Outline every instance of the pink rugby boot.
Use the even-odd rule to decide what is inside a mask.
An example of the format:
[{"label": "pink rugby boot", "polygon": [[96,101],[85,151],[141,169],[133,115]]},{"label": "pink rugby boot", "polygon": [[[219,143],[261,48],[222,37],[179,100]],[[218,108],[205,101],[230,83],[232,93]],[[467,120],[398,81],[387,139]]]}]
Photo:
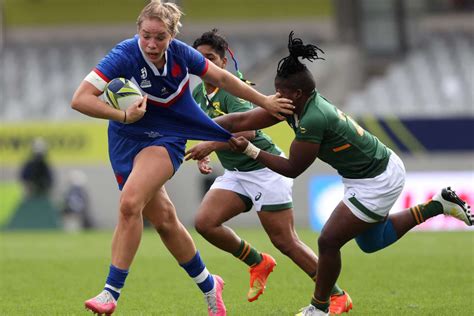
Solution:
[{"label": "pink rugby boot", "polygon": [[208,307],[208,316],[226,316],[226,308],[223,301],[222,297],[222,293],[224,285],[224,281],[221,277],[217,275],[213,275],[215,285],[213,289],[205,294],[205,299],[207,303]]},{"label": "pink rugby boot", "polygon": [[110,315],[114,312],[117,305],[116,301],[110,292],[103,290],[100,294],[95,297],[85,301],[85,308],[91,311],[95,314],[101,315],[103,314]]}]

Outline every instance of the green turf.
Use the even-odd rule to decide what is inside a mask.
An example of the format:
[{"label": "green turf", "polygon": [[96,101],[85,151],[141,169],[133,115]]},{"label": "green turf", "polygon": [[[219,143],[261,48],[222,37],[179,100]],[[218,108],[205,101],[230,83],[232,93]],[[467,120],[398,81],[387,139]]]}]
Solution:
[{"label": "green turf", "polygon": [[18,182],[5,182],[1,181],[0,184],[0,227],[2,227],[9,219],[18,205],[20,201],[22,192],[22,188]]},{"label": "green turf", "polygon": [[[93,24],[100,25],[114,23],[133,23],[142,9],[149,1],[144,0],[14,0],[4,0],[5,26],[39,26],[73,24]],[[195,21],[205,21],[232,20],[236,21],[277,19],[328,16],[332,14],[331,0],[310,1],[306,0],[292,0],[291,4],[286,0],[242,0],[238,1],[230,0],[184,0],[179,2],[182,9],[185,13],[184,20]]]},{"label": "green turf", "polygon": [[[352,241],[343,250],[343,269],[339,284],[351,294],[355,305],[350,315],[472,315],[473,279],[473,232],[458,233],[411,233],[398,243],[383,251],[371,255],[363,254]],[[108,267],[110,255],[109,245],[112,233],[108,231],[83,234],[39,233],[1,233],[0,241],[0,315],[90,315],[82,309],[83,300],[96,294],[103,285]],[[245,229],[237,231],[259,249],[269,252],[277,259],[278,265],[268,282],[266,293],[255,303],[246,302],[248,276],[246,267],[228,254],[218,251],[193,233],[197,244],[210,271],[222,275],[226,282],[224,297],[230,316],[263,315],[290,315],[309,302],[313,287],[311,281],[289,260],[274,249],[262,231]],[[153,232],[146,231],[115,315],[206,315],[205,304],[198,289],[174,261]],[[300,237],[315,249],[316,234],[307,230],[299,230]]]}]

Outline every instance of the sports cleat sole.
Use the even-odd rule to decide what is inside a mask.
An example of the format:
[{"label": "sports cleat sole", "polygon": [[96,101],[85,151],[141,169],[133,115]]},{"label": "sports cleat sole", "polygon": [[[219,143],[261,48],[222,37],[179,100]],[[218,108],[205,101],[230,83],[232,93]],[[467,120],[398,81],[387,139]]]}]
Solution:
[{"label": "sports cleat sole", "polygon": [[465,222],[468,226],[472,226],[474,221],[474,217],[472,213],[471,212],[471,207],[456,194],[454,190],[451,189],[451,187],[448,187],[443,189],[441,193],[441,197],[445,200],[451,203],[453,203],[459,206],[462,210],[462,212],[458,212],[457,216],[453,216]]},{"label": "sports cleat sole", "polygon": [[92,314],[100,316],[104,315],[105,316],[110,316],[113,314],[101,313],[100,313],[88,308],[89,307],[85,306],[85,310],[88,312],[92,312]]}]

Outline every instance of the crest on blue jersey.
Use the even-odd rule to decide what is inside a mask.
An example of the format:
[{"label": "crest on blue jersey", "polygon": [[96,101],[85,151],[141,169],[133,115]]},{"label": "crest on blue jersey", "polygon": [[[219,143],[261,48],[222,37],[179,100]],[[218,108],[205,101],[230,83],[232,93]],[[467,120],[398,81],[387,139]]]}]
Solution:
[{"label": "crest on blue jersey", "polygon": [[147,72],[146,67],[142,67],[144,68],[141,68],[141,79],[146,79],[147,77]]}]

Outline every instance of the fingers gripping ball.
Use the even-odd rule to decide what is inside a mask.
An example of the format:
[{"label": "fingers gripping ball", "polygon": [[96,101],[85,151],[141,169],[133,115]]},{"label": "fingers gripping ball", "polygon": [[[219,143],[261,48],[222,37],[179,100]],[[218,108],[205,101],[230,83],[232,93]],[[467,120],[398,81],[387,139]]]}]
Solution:
[{"label": "fingers gripping ball", "polygon": [[125,110],[132,104],[138,100],[143,98],[140,89],[131,81],[127,79],[123,78],[115,78],[108,83],[105,87],[104,92],[104,101],[116,109]]}]

